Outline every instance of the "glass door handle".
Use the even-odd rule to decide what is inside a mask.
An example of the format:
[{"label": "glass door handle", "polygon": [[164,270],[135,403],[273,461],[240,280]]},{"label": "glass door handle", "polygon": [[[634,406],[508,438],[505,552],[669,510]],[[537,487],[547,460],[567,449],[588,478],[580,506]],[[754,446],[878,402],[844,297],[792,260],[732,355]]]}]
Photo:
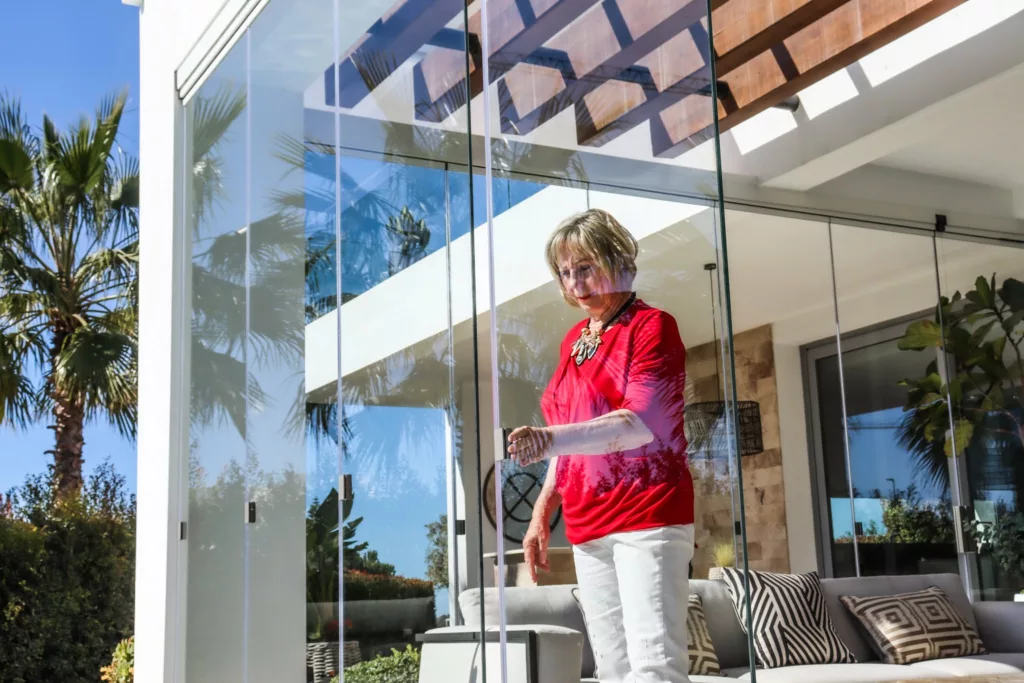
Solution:
[{"label": "glass door handle", "polygon": [[965,520],[969,518],[970,512],[970,507],[963,505],[952,505],[954,532],[954,536],[957,553],[962,554],[973,551],[968,540],[965,537]]},{"label": "glass door handle", "polygon": [[513,430],[513,428],[501,427],[498,436],[502,455],[501,459],[508,460],[513,458],[509,451],[509,436]]}]

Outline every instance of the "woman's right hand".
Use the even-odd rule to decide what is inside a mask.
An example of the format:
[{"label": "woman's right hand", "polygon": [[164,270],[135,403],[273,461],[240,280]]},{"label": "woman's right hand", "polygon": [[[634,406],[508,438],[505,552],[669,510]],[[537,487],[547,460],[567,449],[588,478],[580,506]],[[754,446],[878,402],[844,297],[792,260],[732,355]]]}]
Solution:
[{"label": "woman's right hand", "polygon": [[525,560],[531,580],[536,584],[538,579],[538,569],[549,571],[548,552],[551,533],[548,524],[542,520],[534,518],[531,522],[523,541]]}]

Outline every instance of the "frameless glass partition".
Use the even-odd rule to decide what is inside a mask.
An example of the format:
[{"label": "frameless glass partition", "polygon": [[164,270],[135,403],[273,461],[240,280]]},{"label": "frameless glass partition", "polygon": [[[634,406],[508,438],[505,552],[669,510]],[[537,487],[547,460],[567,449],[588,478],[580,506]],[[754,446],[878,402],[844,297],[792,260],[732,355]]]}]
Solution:
[{"label": "frameless glass partition", "polygon": [[[774,458],[770,389],[746,365],[770,352],[770,339],[756,338],[736,370],[724,213],[720,199],[706,2],[687,0],[637,4],[560,0],[466,2],[455,0],[342,3],[331,0],[276,0],[264,6],[186,106],[184,148],[189,266],[189,428],[185,654],[187,681],[330,681],[388,666],[418,681],[494,680],[556,660],[570,678],[622,671],[628,639],[671,643],[673,676],[692,672],[686,637],[689,596],[727,594],[705,577],[777,558],[778,548],[746,546],[743,495],[779,510],[775,493],[741,485],[745,463]],[[502,428],[583,425],[576,437],[555,439],[565,458],[517,464],[507,451]],[[537,522],[538,499],[560,471],[569,483],[544,518],[545,558],[535,577],[522,547]],[[673,627],[647,633],[642,589],[655,584],[669,603]],[[575,596],[592,615],[598,598],[616,597],[620,617],[584,620]],[[552,625],[574,629],[569,651],[550,650],[544,635]],[[646,546],[633,563],[615,564],[629,537]],[[547,249],[557,227],[575,214],[577,222]],[[745,651],[721,667],[751,667]],[[537,600],[550,600],[550,611],[530,611]],[[551,380],[575,372],[575,385]]]},{"label": "frameless glass partition", "polygon": [[[808,434],[814,434],[814,448],[824,448],[830,459],[842,458],[842,452],[821,426],[843,423],[827,419],[821,422],[808,420],[803,398],[805,389],[801,371],[801,349],[813,341],[823,363],[836,356],[836,325],[828,227],[824,220],[729,208],[726,213],[733,320],[733,343],[737,366],[738,398],[757,407],[762,448],[741,456],[750,568],[781,573],[803,573],[818,568],[815,544],[807,542],[815,536]],[[699,567],[709,566],[729,520],[704,517],[704,525],[710,525],[713,540]],[[829,392],[827,385],[817,383],[809,388],[831,416],[842,414],[837,394]],[[843,549],[827,544],[823,550],[840,553]],[[828,477],[827,485],[836,486]]]},{"label": "frameless glass partition", "polygon": [[[670,681],[711,672],[687,652],[687,598],[711,589],[689,577],[706,578],[712,561],[719,571],[745,567],[748,556],[742,514],[738,442],[755,454],[763,451],[757,401],[736,402],[728,269],[714,129],[714,86],[706,2],[613,3],[494,0],[470,8],[470,25],[481,32],[471,68],[474,134],[483,133],[482,159],[487,202],[479,237],[486,268],[479,292],[490,299],[479,319],[480,365],[488,370],[481,388],[481,415],[494,437],[483,442],[485,516],[494,529],[484,550],[487,610],[496,607],[500,662],[489,662],[491,675],[515,676],[533,664],[556,681],[578,676],[617,680],[635,676]],[[585,632],[588,637],[552,656],[557,637],[543,628],[560,624]],[[538,623],[537,600],[559,606]],[[751,668],[746,654],[721,666]],[[507,199],[527,190],[531,196],[518,204]]]},{"label": "frameless glass partition", "polygon": [[[918,343],[933,345],[938,334],[945,351],[945,361],[938,370],[942,384],[937,395],[927,400],[920,390],[936,391],[919,380],[909,415],[917,437],[916,445],[922,459],[931,463],[935,478],[944,486],[959,491],[966,548],[969,553],[965,571],[970,577],[975,600],[1010,600],[1020,587],[1021,541],[1017,531],[1024,520],[1024,430],[1024,365],[1024,252],[1018,245],[943,235],[936,241],[942,298],[939,310],[917,327]],[[937,413],[946,411],[945,423]]]},{"label": "frameless glass partition", "polygon": [[922,455],[905,409],[915,397],[916,383],[934,373],[940,362],[940,348],[913,349],[919,319],[933,315],[938,296],[933,235],[922,231],[903,231],[836,223],[831,226],[838,316],[841,336],[841,367],[845,425],[843,433],[847,457],[846,471],[830,468],[851,491],[831,502],[847,519],[847,547],[855,550],[852,558],[833,558],[838,575],[878,575],[955,573],[959,570],[952,500],[945,458],[937,462]]},{"label": "frameless glass partition", "polygon": [[190,334],[186,352],[190,371],[188,453],[184,479],[187,483],[187,522],[183,531],[187,545],[185,676],[187,681],[243,681],[246,657],[247,553],[249,530],[243,522],[248,492],[245,471],[248,455],[247,427],[249,411],[246,370],[248,293],[246,285],[247,168],[248,158],[248,56],[245,44],[236,45],[197,93],[186,113],[185,182],[186,243],[190,257],[188,265]]}]

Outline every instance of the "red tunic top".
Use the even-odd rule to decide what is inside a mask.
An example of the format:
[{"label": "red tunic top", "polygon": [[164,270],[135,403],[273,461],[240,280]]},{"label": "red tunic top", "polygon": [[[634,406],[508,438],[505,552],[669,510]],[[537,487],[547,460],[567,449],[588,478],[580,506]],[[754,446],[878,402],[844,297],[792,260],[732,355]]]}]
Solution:
[{"label": "red tunic top", "polygon": [[636,413],[654,436],[653,442],[639,448],[602,455],[570,455],[558,457],[556,480],[562,503],[568,540],[575,545],[616,533],[694,522],[693,482],[687,465],[683,415],[685,376],[685,351],[674,317],[637,300],[604,334],[595,356],[578,367],[570,351],[587,321],[575,325],[562,342],[560,362],[542,398],[542,410],[549,425],[583,422],[623,408]]}]

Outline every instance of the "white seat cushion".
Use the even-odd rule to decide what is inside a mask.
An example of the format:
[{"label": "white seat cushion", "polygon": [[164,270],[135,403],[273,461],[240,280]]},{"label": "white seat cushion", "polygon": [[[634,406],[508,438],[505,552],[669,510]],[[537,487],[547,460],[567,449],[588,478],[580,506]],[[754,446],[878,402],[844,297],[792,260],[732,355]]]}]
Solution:
[{"label": "white seat cushion", "polygon": [[[690,683],[721,683],[728,680],[718,676],[691,675],[689,677]],[[602,683],[597,679],[583,679],[580,683]]]},{"label": "white seat cushion", "polygon": [[933,660],[910,665],[914,668],[923,667],[940,671],[947,675],[960,677],[965,676],[981,676],[1015,674],[1024,672],[1024,653],[991,653],[984,655]]},{"label": "white seat cushion", "polygon": [[[902,681],[916,679],[932,678],[943,675],[941,671],[922,668],[876,663],[849,663],[845,664],[813,665],[792,666],[773,669],[757,669],[757,683],[872,683],[878,681]],[[740,676],[740,680],[750,680],[750,673]]]}]

